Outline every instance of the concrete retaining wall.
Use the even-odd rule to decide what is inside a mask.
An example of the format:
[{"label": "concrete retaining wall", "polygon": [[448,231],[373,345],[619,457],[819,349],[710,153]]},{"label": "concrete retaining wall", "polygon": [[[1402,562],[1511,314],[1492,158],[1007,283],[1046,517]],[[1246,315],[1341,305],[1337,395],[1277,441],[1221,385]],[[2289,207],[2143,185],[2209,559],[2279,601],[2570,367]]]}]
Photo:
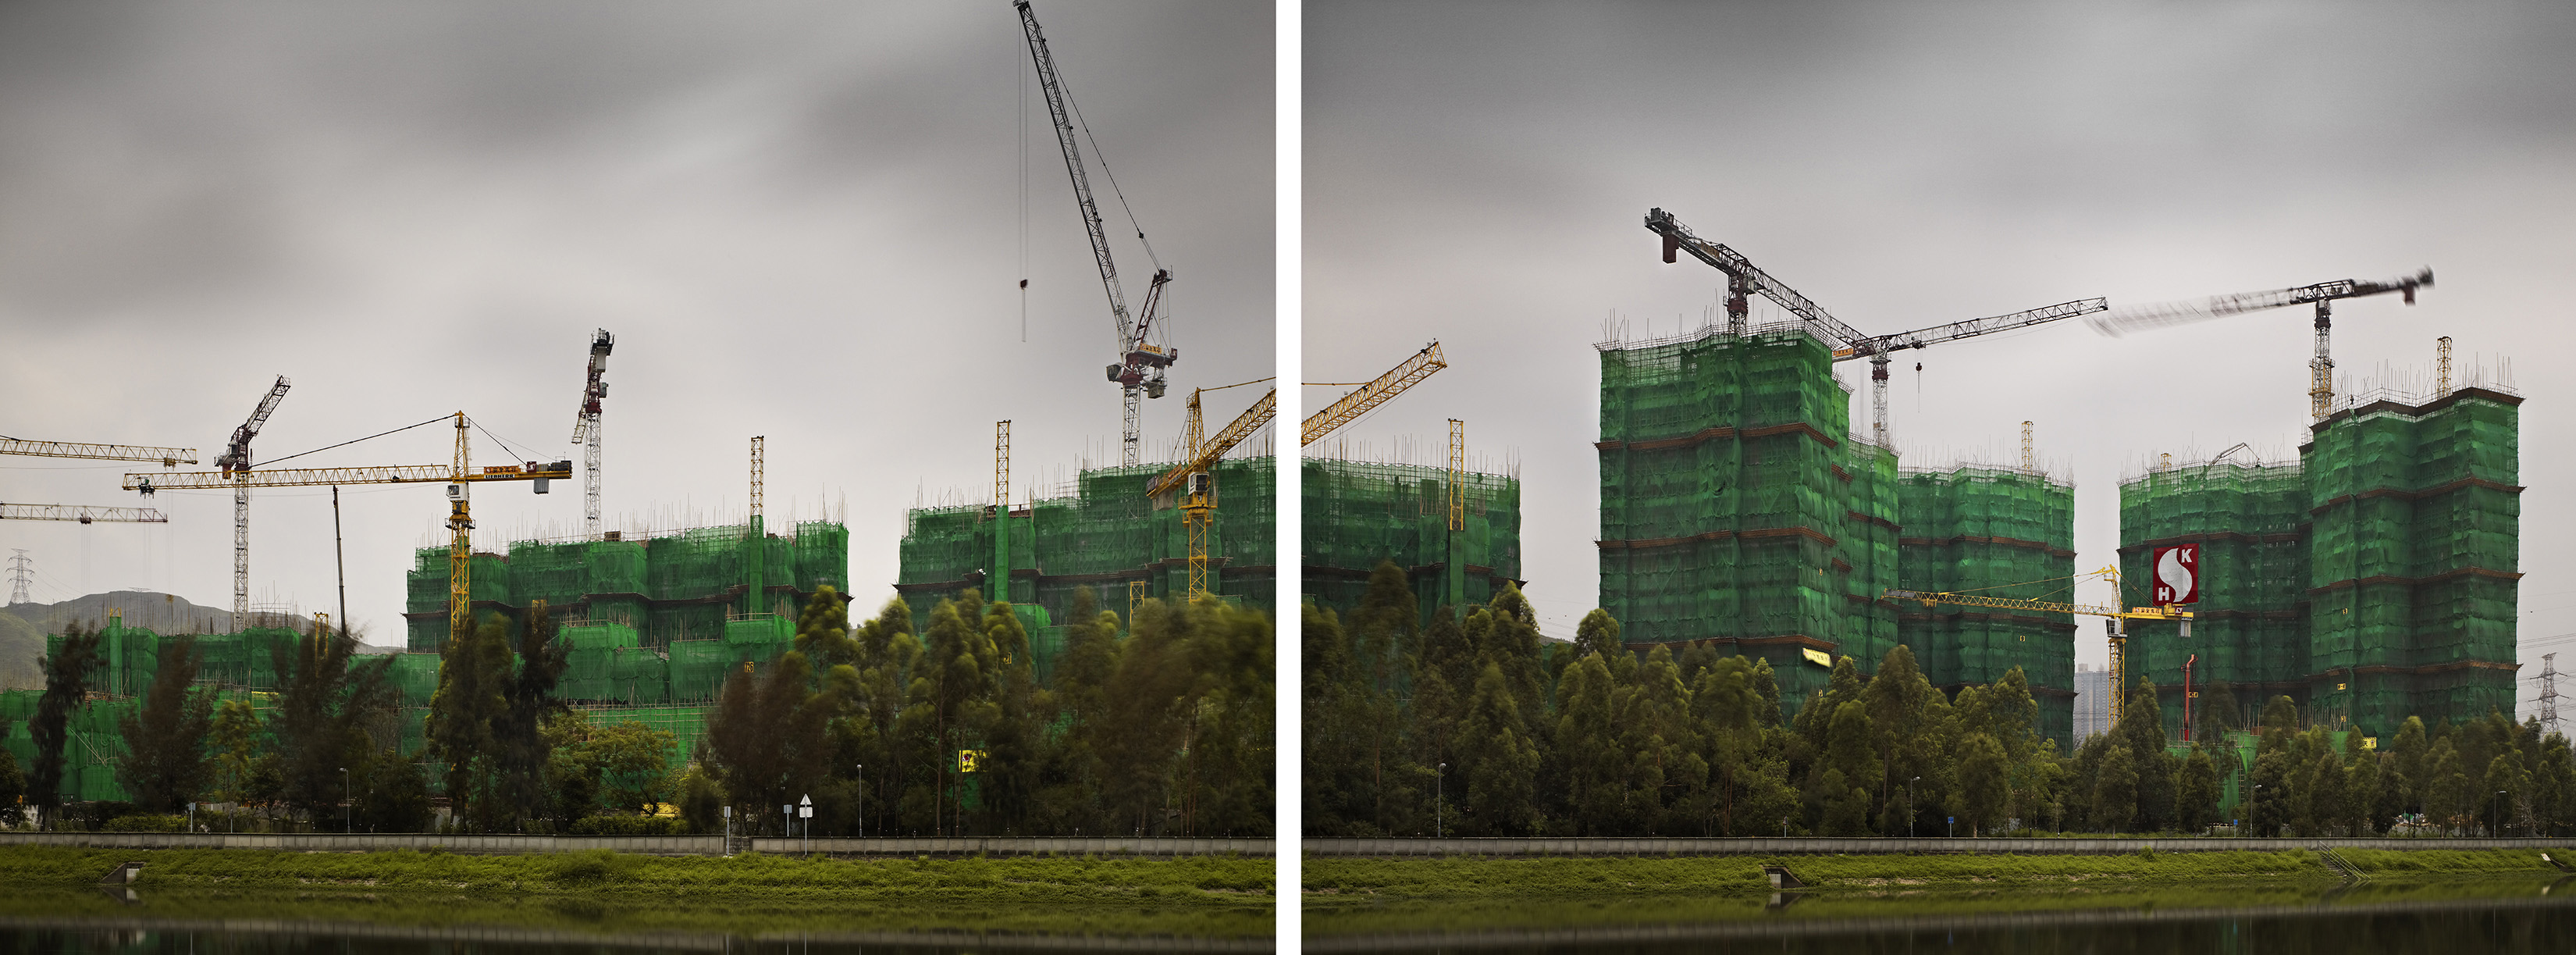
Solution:
[{"label": "concrete retaining wall", "polygon": [[1300,849],[1309,856],[1611,856],[1980,853],[2056,854],[2117,854],[2152,848],[2158,852],[2311,850],[2329,848],[2376,849],[2460,849],[2549,848],[2576,846],[2576,839],[2488,838],[2063,838],[1635,838],[1599,837],[1595,838],[1435,838],[1303,839]]}]

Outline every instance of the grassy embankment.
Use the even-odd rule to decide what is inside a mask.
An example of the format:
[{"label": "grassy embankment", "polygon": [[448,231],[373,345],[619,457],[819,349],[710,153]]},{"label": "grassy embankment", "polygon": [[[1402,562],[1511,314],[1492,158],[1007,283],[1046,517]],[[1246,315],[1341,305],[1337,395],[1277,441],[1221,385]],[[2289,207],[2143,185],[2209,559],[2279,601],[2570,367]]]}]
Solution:
[{"label": "grassy embankment", "polygon": [[[1782,915],[1795,918],[1864,918],[2117,908],[2237,908],[2318,903],[2360,904],[2538,892],[2560,873],[2534,849],[2481,851],[2341,850],[2338,858],[2370,880],[2351,887],[2313,852],[2213,852],[2101,855],[1875,855],[1756,857],[1347,859],[1310,857],[1305,861],[1303,902],[1308,933],[1320,935],[1741,919]],[[1764,864],[1783,864],[1809,885],[1784,909],[1775,908]]]},{"label": "grassy embankment", "polygon": [[553,855],[467,855],[433,852],[315,853],[244,850],[118,850],[25,846],[0,849],[0,884],[11,888],[0,914],[57,915],[99,907],[107,898],[88,888],[119,862],[145,863],[135,886],[155,916],[182,917],[192,908],[238,912],[275,908],[282,917],[432,924],[594,925],[615,930],[778,931],[785,927],[882,930],[941,929],[1087,934],[1259,935],[1271,930],[1273,864],[1270,859],[1212,857],[1165,860],[1056,857],[834,860],[749,854],[730,858],[640,856],[599,851]]}]

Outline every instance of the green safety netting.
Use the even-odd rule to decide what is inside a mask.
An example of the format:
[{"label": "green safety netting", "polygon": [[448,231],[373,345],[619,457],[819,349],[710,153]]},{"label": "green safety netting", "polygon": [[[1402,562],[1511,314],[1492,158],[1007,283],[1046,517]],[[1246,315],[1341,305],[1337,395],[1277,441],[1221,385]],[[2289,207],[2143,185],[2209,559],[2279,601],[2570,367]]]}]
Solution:
[{"label": "green safety netting", "polygon": [[[896,584],[913,611],[916,631],[926,630],[932,608],[971,586],[984,597],[1043,608],[1049,620],[1068,617],[1078,593],[1090,592],[1099,608],[1127,618],[1130,582],[1145,581],[1147,597],[1169,599],[1187,591],[1187,536],[1179,509],[1153,506],[1143,491],[1170,465],[1083,469],[1070,495],[1037,499],[1003,516],[982,505],[908,510]],[[1214,471],[1218,502],[1210,533],[1211,590],[1266,609],[1274,600],[1276,459],[1264,456],[1221,460]],[[1008,593],[999,593],[991,580],[997,550],[1006,551],[1009,569]],[[997,527],[1008,537],[996,541]]]},{"label": "green safety netting", "polygon": [[[2063,602],[2071,599],[2069,578],[2073,576],[2073,485],[2040,473],[2006,468],[1961,466],[1945,471],[1905,471],[1898,485],[1903,534],[1899,541],[1899,577],[1905,589]],[[1927,680],[1942,688],[1994,682],[2019,666],[2040,704],[2040,731],[2071,742],[2074,622],[2065,614],[1910,602],[1899,605],[1898,638],[1913,649]]]},{"label": "green safety netting", "polygon": [[[818,521],[798,523],[787,536],[745,525],[689,529],[654,538],[569,542],[522,541],[511,545],[508,555],[475,554],[471,584],[479,615],[488,601],[514,617],[536,600],[545,600],[556,614],[594,622],[613,622],[632,628],[643,646],[660,647],[677,640],[721,639],[728,618],[751,613],[797,614],[810,594],[825,584],[847,593],[848,530],[840,523]],[[407,576],[409,649],[430,653],[443,645],[447,632],[448,550],[441,547],[417,550],[415,567]],[[761,594],[749,593],[756,573]]]},{"label": "green safety netting", "polygon": [[1485,604],[1507,583],[1521,579],[1520,482],[1515,476],[1467,471],[1462,477],[1464,528],[1449,530],[1445,467],[1308,458],[1301,460],[1301,502],[1303,517],[1302,597],[1346,615],[1358,606],[1376,565],[1390,560],[1406,572],[1425,623],[1444,606]]},{"label": "green safety netting", "polygon": [[2156,470],[2122,484],[2122,563],[2133,601],[2140,599],[2155,545],[2198,541],[2203,549],[2202,594],[2188,640],[2172,624],[2132,624],[2132,667],[2168,689],[2163,708],[2178,721],[2180,665],[2195,653],[2194,680],[2224,679],[2248,708],[2274,695],[2290,695],[2317,719],[2384,733],[2414,714],[2430,722],[2481,717],[2490,707],[2513,712],[2519,525],[2517,396],[2468,388],[2419,405],[2379,400],[2318,425],[2297,466],[2200,465]]},{"label": "green safety netting", "polygon": [[1850,435],[1849,389],[1834,377],[1829,347],[1801,328],[1770,326],[1739,336],[1714,330],[1689,340],[1601,348],[1599,604],[1620,620],[1630,643],[1709,641],[1722,650],[1770,658],[1788,702],[1823,684],[1825,669],[1804,662],[1803,650],[1821,648],[1871,667],[1899,641],[1896,607],[1877,598],[1898,582],[1903,509],[1894,454]]}]

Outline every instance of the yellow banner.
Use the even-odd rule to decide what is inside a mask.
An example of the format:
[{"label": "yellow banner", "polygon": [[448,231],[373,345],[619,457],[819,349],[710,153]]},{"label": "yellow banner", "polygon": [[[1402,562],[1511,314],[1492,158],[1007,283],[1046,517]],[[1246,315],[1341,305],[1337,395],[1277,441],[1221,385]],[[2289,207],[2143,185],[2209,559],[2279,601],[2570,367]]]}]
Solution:
[{"label": "yellow banner", "polygon": [[1831,656],[1823,651],[1811,648],[1804,648],[1802,653],[1806,660],[1813,664],[1830,668],[1833,662]]}]

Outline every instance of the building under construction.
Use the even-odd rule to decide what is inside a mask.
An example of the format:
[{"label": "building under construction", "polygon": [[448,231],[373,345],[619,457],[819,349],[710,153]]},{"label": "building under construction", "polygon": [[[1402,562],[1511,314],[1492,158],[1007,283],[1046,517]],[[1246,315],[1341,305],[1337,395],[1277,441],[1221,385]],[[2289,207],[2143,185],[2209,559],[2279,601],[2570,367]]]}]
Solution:
[{"label": "building under construction", "polygon": [[1486,603],[1506,585],[1521,585],[1520,480],[1510,475],[1466,471],[1462,458],[1447,468],[1320,458],[1301,459],[1301,504],[1303,519],[1302,596],[1346,616],[1359,605],[1377,564],[1389,560],[1405,571],[1426,626],[1434,613]]},{"label": "building under construction", "polygon": [[[1020,608],[1041,673],[1051,668],[1078,593],[1091,592],[1098,607],[1129,619],[1132,600],[1150,598],[1177,601],[1189,593],[1189,542],[1182,509],[1150,501],[1145,491],[1171,464],[1082,469],[1070,491],[1005,510],[982,504],[908,510],[895,587],[913,610],[916,629],[925,631],[935,603],[972,587],[989,599],[1008,599]],[[1217,460],[1212,470],[1217,507],[1211,511],[1207,543],[1207,590],[1222,600],[1268,611],[1274,607],[1276,532],[1276,459],[1270,455]],[[1007,590],[995,583],[995,568],[1006,568]]]},{"label": "building under construction", "polygon": [[2457,722],[2515,710],[2519,518],[2518,395],[2488,384],[2450,389],[2446,375],[2430,397],[2375,393],[2346,398],[2312,428],[2296,463],[2159,465],[2121,485],[2121,562],[2128,581],[2147,582],[2155,547],[2199,543],[2201,592],[2188,638],[2172,623],[2132,623],[2128,672],[2154,680],[2170,726],[2181,724],[2185,661],[2196,684],[2223,680],[2241,705],[2256,713],[2269,697],[2288,695],[2315,721],[2374,734],[2394,732],[2408,716]]},{"label": "building under construction", "polygon": [[1910,645],[1929,681],[1944,688],[1991,681],[2019,665],[2040,707],[2040,731],[2064,741],[2071,732],[2073,622],[2064,614],[1898,604],[1881,596],[1893,587],[1976,592],[1995,597],[2062,599],[2073,570],[2072,485],[2031,468],[1960,467],[1944,471],[1899,470],[1896,455],[1850,430],[1850,390],[1833,376],[1833,350],[1802,325],[1781,323],[1734,332],[1718,327],[1671,339],[1601,345],[1599,605],[1620,621],[1629,644],[1696,644],[1770,660],[1788,707],[1824,685],[1832,656],[1850,656],[1868,673],[1896,644]]},{"label": "building under construction", "polygon": [[[846,590],[848,531],[839,522],[801,522],[785,537],[754,530],[762,525],[699,528],[643,538],[569,542],[519,542],[503,554],[474,554],[473,604],[477,619],[504,619],[515,642],[532,600],[545,600],[569,652],[555,695],[600,724],[637,721],[674,734],[673,765],[685,762],[703,737],[704,714],[727,675],[745,665],[765,666],[793,647],[794,619],[821,585]],[[112,763],[126,749],[116,721],[136,710],[157,669],[159,648],[173,637],[112,618],[101,632],[101,666],[93,676],[93,698],[74,712],[65,752],[67,796],[81,800],[124,799]],[[392,654],[389,674],[398,709],[385,730],[404,755],[418,759],[424,748],[423,719],[436,688],[447,625],[447,548],[422,548],[408,577],[410,652]],[[274,662],[298,638],[295,629],[256,626],[237,632],[192,636],[202,659],[198,680],[228,699],[246,699],[265,710],[281,680]],[[11,720],[6,743],[25,766],[35,753],[27,726],[41,691],[0,692],[0,718]],[[58,635],[49,638],[49,653],[60,652]]]}]

